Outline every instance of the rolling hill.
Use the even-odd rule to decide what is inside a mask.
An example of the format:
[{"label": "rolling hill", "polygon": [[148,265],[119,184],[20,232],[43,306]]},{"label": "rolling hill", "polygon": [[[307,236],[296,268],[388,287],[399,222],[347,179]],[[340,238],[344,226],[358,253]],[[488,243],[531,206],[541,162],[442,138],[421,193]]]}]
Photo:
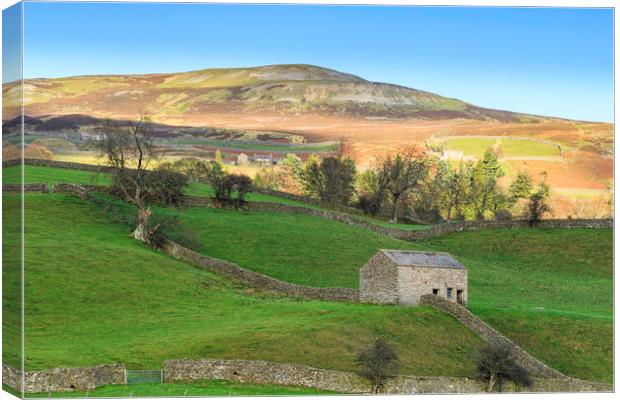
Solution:
[{"label": "rolling hill", "polygon": [[[156,135],[166,136],[170,133],[199,140],[247,140],[257,142],[304,143],[333,143],[344,138],[350,142],[353,157],[362,169],[371,164],[374,157],[412,145],[429,145],[440,142],[455,145],[445,149],[474,154],[484,153],[487,143],[497,141],[506,152],[502,165],[507,175],[506,184],[522,169],[536,177],[544,171],[553,190],[553,217],[598,217],[611,214],[610,189],[613,185],[613,124],[570,120],[482,108],[462,101],[419,90],[386,83],[372,82],[350,74],[312,65],[272,65],[252,68],[227,68],[163,74],[82,76],[48,79],[29,79],[24,81],[26,127],[39,136],[61,131],[79,132],[96,130],[102,118],[117,120],[134,120],[142,110],[150,114]],[[11,132],[12,119],[20,112],[20,83],[3,84],[3,125],[5,132]],[[559,154],[549,154],[535,150],[545,146],[557,147]],[[210,142],[196,152],[213,151],[218,146]]]},{"label": "rolling hill", "polygon": [[[250,112],[317,113],[329,115],[373,117],[436,119],[451,119],[458,118],[512,122],[531,121],[537,119],[522,114],[480,108],[462,101],[415,89],[384,83],[371,82],[356,76],[312,65],[273,65],[251,68],[210,69],[172,74],[157,74],[137,76],[84,76],[54,79],[33,79],[24,81],[24,92],[28,115],[61,114],[85,114],[123,118],[130,117],[141,109],[152,110],[157,119],[164,116],[189,117],[205,114],[240,111]],[[2,88],[6,98],[17,99],[18,83],[12,83]],[[11,113],[18,104],[9,100],[7,111]]]}]

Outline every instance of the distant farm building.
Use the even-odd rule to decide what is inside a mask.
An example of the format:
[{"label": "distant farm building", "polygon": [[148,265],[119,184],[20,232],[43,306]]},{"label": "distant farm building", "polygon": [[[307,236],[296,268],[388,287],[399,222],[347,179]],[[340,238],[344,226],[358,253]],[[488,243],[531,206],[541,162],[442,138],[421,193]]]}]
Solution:
[{"label": "distant farm building", "polygon": [[83,141],[100,141],[104,140],[104,134],[95,132],[80,132],[80,139]]},{"label": "distant farm building", "polygon": [[239,165],[243,165],[248,164],[248,157],[245,153],[241,153],[237,155],[236,164]]},{"label": "distant farm building", "polygon": [[441,155],[440,160],[444,161],[450,161],[448,160],[457,161],[471,161],[476,160],[476,156],[469,155],[465,156],[463,151],[451,150],[444,150]]},{"label": "distant farm building", "polygon": [[431,294],[465,305],[467,304],[467,269],[448,253],[393,250],[380,250],[371,260],[360,269],[360,298],[362,302],[381,304],[397,304],[414,305],[418,303],[421,296]]},{"label": "distant farm building", "polygon": [[274,157],[273,154],[255,154],[251,157],[249,157],[249,161],[256,164],[263,165],[275,165],[281,162],[282,158],[280,157]]}]

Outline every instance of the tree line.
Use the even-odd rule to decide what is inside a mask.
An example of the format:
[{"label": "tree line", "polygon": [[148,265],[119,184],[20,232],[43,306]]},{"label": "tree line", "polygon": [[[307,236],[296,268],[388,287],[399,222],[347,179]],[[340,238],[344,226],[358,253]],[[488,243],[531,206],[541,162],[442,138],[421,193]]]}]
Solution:
[{"label": "tree line", "polygon": [[254,186],[312,196],[329,205],[341,207],[354,206],[375,217],[385,217],[395,224],[402,219],[430,222],[461,220],[481,220],[525,218],[533,222],[539,221],[550,209],[547,201],[550,189],[546,179],[546,174],[542,174],[537,185],[531,175],[521,170],[507,190],[499,186],[498,181],[505,176],[497,156],[492,149],[488,149],[480,160],[465,162],[454,165],[431,156],[419,149],[411,147],[392,155],[387,155],[376,160],[370,168],[359,173],[352,158],[343,153],[320,159],[312,155],[304,162],[295,155],[288,154],[279,167],[262,169],[255,177]]}]

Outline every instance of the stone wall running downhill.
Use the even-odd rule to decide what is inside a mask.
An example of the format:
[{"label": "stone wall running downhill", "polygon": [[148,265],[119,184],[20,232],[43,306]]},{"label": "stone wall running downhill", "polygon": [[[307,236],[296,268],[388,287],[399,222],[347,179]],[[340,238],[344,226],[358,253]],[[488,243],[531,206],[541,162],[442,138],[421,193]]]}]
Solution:
[{"label": "stone wall running downhill", "polygon": [[[197,360],[182,359],[184,360],[165,360],[164,365],[164,382],[189,381],[203,379],[221,379],[249,383],[291,386],[302,386],[344,393],[368,393],[370,388],[368,381],[353,372],[326,370],[303,365],[262,361],[201,359]],[[476,379],[460,377],[397,376],[387,382],[381,393],[387,394],[448,393],[480,393],[485,391],[486,383]],[[534,392],[609,392],[613,390],[612,385],[573,379],[557,379],[535,378],[533,386],[527,391]],[[507,383],[504,388],[505,392],[526,391]]]},{"label": "stone wall running downhill", "polygon": [[125,384],[125,365],[101,365],[90,367],[64,368],[57,368],[40,371],[28,371],[23,374],[22,371],[7,364],[3,364],[3,383],[22,393],[21,382],[23,377],[24,384],[23,392],[30,393],[40,392],[79,391],[84,391],[91,390],[99,386],[111,384]]},{"label": "stone wall running downhill", "polygon": [[247,286],[276,293],[287,296],[311,299],[352,302],[359,302],[359,293],[357,289],[347,288],[326,288],[305,286],[282,281],[250,270],[245,269],[231,262],[206,256],[193,251],[171,241],[167,241],[162,248],[164,252],[173,257],[204,269],[224,275],[235,281]]},{"label": "stone wall running downhill", "polygon": [[558,371],[548,366],[531,355],[519,346],[487,324],[464,307],[457,303],[446,300],[438,296],[432,295],[425,295],[420,298],[420,304],[427,305],[449,314],[475,333],[487,344],[503,345],[507,345],[511,347],[516,355],[517,361],[534,375],[549,378],[566,378],[566,376]]}]

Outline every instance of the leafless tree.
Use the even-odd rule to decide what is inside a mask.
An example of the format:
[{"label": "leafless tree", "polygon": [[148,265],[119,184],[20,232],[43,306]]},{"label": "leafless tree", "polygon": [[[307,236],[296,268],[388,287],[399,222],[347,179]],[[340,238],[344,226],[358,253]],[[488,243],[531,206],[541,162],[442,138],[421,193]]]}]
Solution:
[{"label": "leafless tree", "polygon": [[149,119],[147,115],[141,113],[138,121],[124,124],[107,121],[103,128],[104,138],[96,144],[99,152],[105,159],[107,164],[112,170],[113,186],[125,200],[136,206],[137,210],[137,225],[131,236],[136,239],[147,243],[149,242],[148,223],[151,211],[146,202],[146,198],[149,194],[148,169],[154,166],[157,157],[152,140],[149,136],[148,128]]},{"label": "leafless tree", "polygon": [[487,391],[491,392],[497,384],[501,392],[504,380],[509,380],[519,385],[530,387],[533,383],[527,370],[517,363],[515,354],[509,346],[505,344],[499,344],[495,345],[487,345],[481,350],[477,365],[478,377],[488,382]]},{"label": "leafless tree", "polygon": [[395,350],[388,342],[381,338],[376,338],[374,342],[368,347],[360,350],[356,357],[356,361],[359,368],[358,374],[368,379],[371,383],[371,392],[375,394],[379,392],[387,380],[397,375],[400,367],[399,360]]}]

